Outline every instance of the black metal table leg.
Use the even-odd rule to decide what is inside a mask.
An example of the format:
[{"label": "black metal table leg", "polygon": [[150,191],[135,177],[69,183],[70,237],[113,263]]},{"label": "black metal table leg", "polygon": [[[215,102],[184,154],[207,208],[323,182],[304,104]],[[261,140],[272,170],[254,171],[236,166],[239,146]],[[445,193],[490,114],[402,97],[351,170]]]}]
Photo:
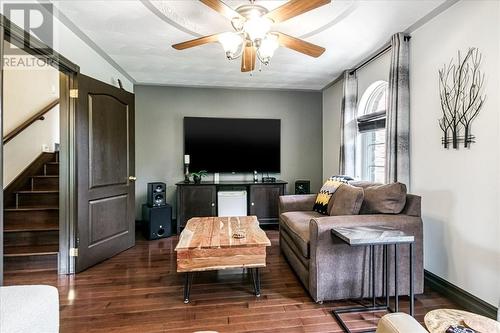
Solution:
[{"label": "black metal table leg", "polygon": [[409,246],[410,250],[409,257],[410,271],[410,314],[413,318],[414,314],[414,269],[413,265],[414,259],[414,246],[411,242]]},{"label": "black metal table leg", "polygon": [[256,297],[260,297],[260,273],[258,268],[250,268],[251,276],[255,294]]},{"label": "black metal table leg", "polygon": [[192,281],[192,277],[193,273],[192,273],[186,272],[188,273],[185,273],[184,292],[184,302],[185,304],[189,303],[190,289],[191,289]]},{"label": "black metal table leg", "polygon": [[376,305],[376,297],[375,278],[376,271],[375,262],[375,246],[371,245],[373,246],[370,246],[371,258],[371,276],[372,292],[371,290],[372,296],[372,306],[375,307]]},{"label": "black metal table leg", "polygon": [[394,272],[395,279],[395,312],[399,312],[399,305],[398,286],[398,251],[397,244],[395,244],[394,247],[394,259],[395,265],[394,263],[395,273]]},{"label": "black metal table leg", "polygon": [[390,303],[390,299],[389,280],[390,276],[389,273],[388,254],[389,248],[388,250],[388,245],[384,245],[384,257],[385,277],[385,290],[386,302],[386,306],[389,307]]},{"label": "black metal table leg", "polygon": [[260,285],[260,273],[259,268],[255,268],[255,278],[256,281],[255,286],[256,284],[255,293],[256,297],[260,297],[261,296]]}]

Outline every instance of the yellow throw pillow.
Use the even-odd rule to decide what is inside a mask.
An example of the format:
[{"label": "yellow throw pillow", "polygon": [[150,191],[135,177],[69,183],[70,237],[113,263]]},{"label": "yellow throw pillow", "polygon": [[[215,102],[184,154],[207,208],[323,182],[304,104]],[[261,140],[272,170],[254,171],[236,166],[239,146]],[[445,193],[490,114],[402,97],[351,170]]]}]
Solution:
[{"label": "yellow throw pillow", "polygon": [[332,196],[338,188],[348,181],[343,178],[334,176],[329,178],[323,185],[320,190],[318,194],[314,205],[313,210],[324,215],[329,215],[328,208],[329,202]]}]

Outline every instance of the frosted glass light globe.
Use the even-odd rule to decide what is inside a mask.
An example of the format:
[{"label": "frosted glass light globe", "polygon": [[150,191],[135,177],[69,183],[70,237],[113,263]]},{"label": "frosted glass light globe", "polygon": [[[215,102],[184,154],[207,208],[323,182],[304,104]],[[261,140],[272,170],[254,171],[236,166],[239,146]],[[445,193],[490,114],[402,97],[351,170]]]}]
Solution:
[{"label": "frosted glass light globe", "polygon": [[241,35],[236,33],[231,32],[227,32],[220,35],[219,34],[218,40],[221,44],[224,49],[225,52],[228,59],[233,59],[237,57],[239,52],[238,51],[240,50],[243,43],[243,39]]},{"label": "frosted glass light globe", "polygon": [[263,39],[269,31],[272,25],[272,21],[266,18],[262,17],[253,17],[249,19],[244,23],[243,30],[247,33],[250,39],[254,42],[258,41]]}]

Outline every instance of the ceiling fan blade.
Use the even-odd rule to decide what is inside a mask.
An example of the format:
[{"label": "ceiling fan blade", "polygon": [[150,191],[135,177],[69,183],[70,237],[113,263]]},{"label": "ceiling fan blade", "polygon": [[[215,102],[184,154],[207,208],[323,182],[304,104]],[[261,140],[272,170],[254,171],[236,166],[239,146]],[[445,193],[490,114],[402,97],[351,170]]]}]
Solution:
[{"label": "ceiling fan blade", "polygon": [[266,14],[265,17],[272,19],[276,23],[282,22],[299,15],[314,9],[330,3],[332,0],[290,0],[290,1]]},{"label": "ceiling fan blade", "polygon": [[252,45],[251,44],[247,44],[242,55],[241,72],[246,72],[253,71],[255,67],[256,59],[256,48]]},{"label": "ceiling fan blade", "polygon": [[280,45],[296,51],[316,58],[320,56],[324,53],[326,49],[317,45],[307,42],[298,38],[293,37],[282,33],[278,33],[279,37],[278,41]]},{"label": "ceiling fan blade", "polygon": [[243,18],[240,14],[228,6],[220,0],[199,0],[207,6],[213,9],[230,20],[231,20],[236,17],[241,18]]},{"label": "ceiling fan blade", "polygon": [[178,50],[182,50],[193,47],[198,46],[205,44],[217,42],[220,34],[213,34],[215,35],[211,35],[202,37],[184,42],[172,45],[172,47]]}]

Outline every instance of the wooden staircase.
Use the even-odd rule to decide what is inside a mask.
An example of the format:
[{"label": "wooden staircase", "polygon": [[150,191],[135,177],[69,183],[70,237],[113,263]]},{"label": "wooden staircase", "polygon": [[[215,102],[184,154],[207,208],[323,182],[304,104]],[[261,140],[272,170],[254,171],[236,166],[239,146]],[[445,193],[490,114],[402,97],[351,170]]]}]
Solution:
[{"label": "wooden staircase", "polygon": [[4,190],[4,270],[6,274],[46,271],[52,271],[57,272],[57,260],[59,249],[59,152],[53,153],[44,153],[35,161]]}]

